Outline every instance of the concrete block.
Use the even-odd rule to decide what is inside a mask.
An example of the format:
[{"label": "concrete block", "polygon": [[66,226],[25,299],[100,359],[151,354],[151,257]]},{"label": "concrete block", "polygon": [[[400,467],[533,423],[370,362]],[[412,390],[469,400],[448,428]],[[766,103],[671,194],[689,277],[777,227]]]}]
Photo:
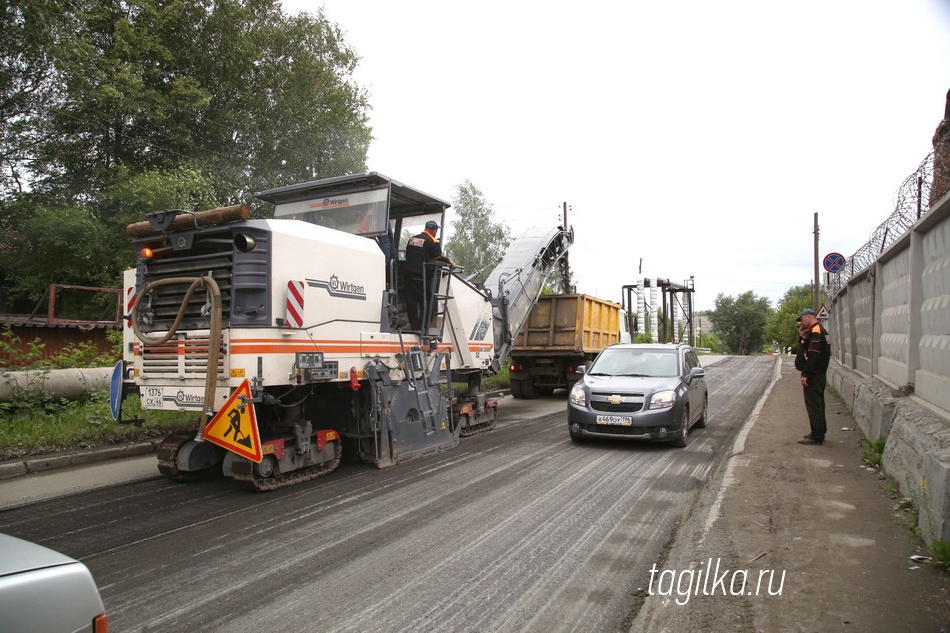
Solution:
[{"label": "concrete block", "polygon": [[852,409],[853,416],[858,423],[865,437],[871,440],[887,439],[894,419],[897,401],[892,394],[891,388],[876,379],[867,378],[860,381],[856,387],[854,405]]},{"label": "concrete block", "polygon": [[847,408],[849,412],[854,412],[854,407],[855,395],[857,388],[857,384],[861,377],[857,374],[844,368],[845,367],[836,362],[832,362],[827,375],[829,385],[835,389]]},{"label": "concrete block", "polygon": [[28,472],[32,473],[70,466],[74,464],[75,454],[52,454],[24,459]]},{"label": "concrete block", "polygon": [[130,444],[108,446],[73,452],[32,457],[24,460],[27,472],[40,472],[52,469],[140,455],[155,452],[161,440],[154,440]]},{"label": "concrete block", "polygon": [[896,480],[903,495],[915,500],[918,507],[918,523],[922,537],[929,544],[938,539],[950,544],[950,421],[919,404],[913,396],[900,399],[886,443],[883,458],[885,472]]},{"label": "concrete block", "polygon": [[26,465],[23,461],[11,461],[9,462],[0,463],[0,480],[22,476],[28,473]]}]

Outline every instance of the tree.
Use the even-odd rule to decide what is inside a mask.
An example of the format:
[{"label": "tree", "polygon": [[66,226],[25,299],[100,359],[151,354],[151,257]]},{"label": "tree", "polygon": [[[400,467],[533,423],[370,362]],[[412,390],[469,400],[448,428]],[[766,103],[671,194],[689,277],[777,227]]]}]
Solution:
[{"label": "tree", "polygon": [[68,31],[62,2],[58,0],[7,0],[0,16],[0,196],[20,194],[26,189],[30,174],[30,162],[43,136],[42,122],[54,97],[54,55],[60,48],[61,40]]},{"label": "tree", "polygon": [[757,296],[750,290],[736,298],[719,294],[715,301],[715,308],[710,314],[713,324],[713,331],[730,351],[742,355],[752,354],[761,348],[765,340],[765,327],[772,313],[772,309],[767,298]]},{"label": "tree", "polygon": [[773,313],[766,326],[765,335],[769,341],[773,341],[781,349],[787,347],[795,349],[798,343],[798,336],[796,321],[804,308],[812,308],[813,294],[813,287],[809,284],[789,288],[779,302],[778,309]]},{"label": "tree", "polygon": [[554,294],[573,294],[576,290],[576,282],[573,271],[570,267],[568,258],[566,255],[560,261],[557,267],[549,277],[548,282]]},{"label": "tree", "polygon": [[[149,0],[9,0],[0,21],[0,229],[8,245],[0,254],[0,304],[36,300],[50,283],[118,286],[122,269],[133,262],[124,224],[143,219],[147,212],[171,207],[194,211],[240,201],[264,188],[363,171],[370,138],[368,94],[351,79],[359,58],[322,13],[285,16],[278,0],[190,0],[184,3]],[[269,213],[268,205],[260,205],[255,214]]]},{"label": "tree", "polygon": [[709,349],[713,353],[719,354],[722,350],[722,345],[718,337],[714,334],[706,332],[700,334],[697,347]]},{"label": "tree", "polygon": [[484,281],[504,255],[511,241],[510,230],[504,223],[495,222],[493,208],[471,181],[467,180],[458,187],[452,203],[458,218],[452,222],[453,233],[445,246],[445,252],[457,265],[463,267],[471,277],[472,283],[480,283]]},{"label": "tree", "polygon": [[363,170],[370,137],[367,94],[350,79],[359,57],[343,43],[339,29],[324,18],[321,10],[314,15],[284,16],[279,0],[233,0],[168,3],[155,1],[90,0],[71,5],[78,27],[55,61],[60,96],[44,124],[51,134],[40,147],[35,188],[81,198],[106,188],[116,167],[123,166],[132,171],[173,168],[183,162],[196,163],[213,179],[221,203],[232,202],[262,188]]}]

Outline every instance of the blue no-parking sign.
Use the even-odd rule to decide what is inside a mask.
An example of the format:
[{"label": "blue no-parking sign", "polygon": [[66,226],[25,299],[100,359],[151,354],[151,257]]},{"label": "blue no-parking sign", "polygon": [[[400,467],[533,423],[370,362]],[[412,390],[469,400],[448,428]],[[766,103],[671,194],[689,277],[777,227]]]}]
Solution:
[{"label": "blue no-parking sign", "polygon": [[826,255],[823,260],[823,265],[825,270],[830,273],[835,273],[840,271],[845,265],[845,259],[842,254],[835,252],[831,252]]}]

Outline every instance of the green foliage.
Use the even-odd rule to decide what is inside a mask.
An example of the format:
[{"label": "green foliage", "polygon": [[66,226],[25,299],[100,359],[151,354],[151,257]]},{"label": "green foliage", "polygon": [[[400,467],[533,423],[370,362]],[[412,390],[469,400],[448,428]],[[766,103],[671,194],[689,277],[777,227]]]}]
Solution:
[{"label": "green foliage", "polygon": [[[297,15],[285,15],[279,0],[230,0],[226,2],[164,3],[151,0],[129,3],[101,0],[73,3],[60,0],[10,0],[0,18],[0,221],[10,247],[0,254],[0,303],[34,306],[51,283],[117,288],[122,270],[134,262],[123,225],[144,219],[146,212],[176,207],[191,211],[244,201],[252,191],[363,170],[370,138],[368,93],[352,80],[359,58],[320,9]],[[255,215],[266,214],[270,206],[261,204]]]},{"label": "green foliage", "polygon": [[[11,358],[15,368],[0,374],[14,390],[13,397],[9,402],[0,402],[0,421],[4,420],[4,415],[13,413],[35,417],[57,412],[67,411],[77,404],[71,401],[55,398],[45,385],[50,369],[107,367],[116,364],[121,353],[121,332],[119,332],[119,347],[113,349],[119,354],[102,355],[93,344],[81,343],[66,346],[63,350],[46,360],[42,359],[45,346],[38,337],[27,343],[23,352],[22,340],[8,326],[0,334],[0,353]],[[16,371],[23,381],[10,379],[10,371]],[[91,394],[90,398],[94,400],[98,394]]]},{"label": "green foliage", "polygon": [[697,347],[709,349],[711,353],[718,354],[722,353],[722,344],[719,338],[714,333],[702,332],[698,338]]},{"label": "green foliage", "polygon": [[557,268],[553,271],[549,277],[549,282],[552,287],[553,294],[574,294],[576,291],[576,281],[572,270],[569,265],[569,259],[566,256],[559,261]]},{"label": "green foliage", "polygon": [[61,352],[53,356],[50,360],[50,367],[57,369],[80,368],[97,368],[114,366],[120,357],[110,354],[101,354],[96,346],[88,343],[82,342],[65,346]]},{"label": "green foliage", "polygon": [[[7,230],[17,238],[8,242],[6,248],[0,250],[0,273],[4,278],[3,290],[9,298],[25,298],[33,306],[40,300],[54,283],[85,286],[117,287],[118,271],[112,266],[119,241],[113,231],[98,220],[89,208],[65,206],[53,206],[41,203],[37,198],[26,196],[6,208],[11,212],[6,219]],[[127,239],[118,252],[129,251]],[[92,307],[95,312],[101,311],[101,307]]]},{"label": "green foliage", "polygon": [[495,221],[493,207],[470,181],[466,181],[463,185],[459,185],[452,205],[458,218],[452,222],[453,233],[445,245],[445,252],[457,265],[463,267],[473,283],[480,283],[484,281],[504,255],[511,241],[510,230],[504,223]]},{"label": "green foliage", "polygon": [[43,141],[45,134],[41,124],[55,98],[53,82],[55,72],[53,58],[61,49],[61,41],[70,34],[62,0],[7,0],[0,16],[0,123],[0,196],[16,195],[24,190],[31,173],[30,161],[37,144]]},{"label": "green foliage", "polygon": [[864,463],[871,467],[880,469],[883,465],[883,453],[885,446],[885,439],[871,440],[863,439],[861,447],[861,458]]},{"label": "green foliage", "polygon": [[510,387],[509,371],[510,359],[508,359],[503,365],[500,371],[496,374],[483,379],[482,386],[485,391],[492,391],[506,389]]},{"label": "green foliage", "polygon": [[0,353],[5,357],[0,359],[0,364],[6,364],[5,358],[9,357],[12,361],[10,364],[15,367],[31,367],[38,363],[42,357],[45,346],[38,337],[27,343],[25,352],[21,348],[22,339],[14,333],[9,326],[5,326],[2,332],[0,332]]},{"label": "green foliage", "polygon": [[214,208],[218,202],[215,197],[214,184],[209,175],[196,166],[183,164],[166,170],[153,169],[137,173],[133,173],[125,167],[118,167],[109,186],[98,202],[97,207],[101,219],[110,223],[114,230],[122,235],[126,245],[122,251],[130,251],[124,236],[124,225],[144,220],[147,212],[171,209],[200,210]]},{"label": "green foliage", "polygon": [[[110,341],[116,345],[113,355],[100,355],[94,346],[82,343],[70,346],[47,360],[41,360],[45,346],[38,338],[25,344],[26,351],[21,351],[21,340],[7,327],[0,335],[0,353],[11,356],[17,364],[28,366],[28,371],[17,370],[27,383],[16,389],[12,401],[0,403],[0,460],[90,446],[161,437],[176,431],[195,429],[197,419],[194,413],[151,412],[141,427],[118,423],[112,419],[107,389],[92,391],[85,400],[56,399],[44,385],[51,369],[60,368],[113,366],[121,353],[122,333],[117,330],[108,332]],[[127,417],[139,417],[141,413],[139,400],[132,398],[124,406]],[[8,372],[2,372],[0,379],[9,378]]]},{"label": "green foliage", "polygon": [[950,544],[945,541],[937,539],[932,542],[931,551],[936,561],[943,566],[946,570],[950,571]]},{"label": "green foliage", "polygon": [[803,285],[790,288],[779,302],[778,308],[767,322],[765,329],[766,344],[771,347],[772,343],[780,349],[789,347],[793,350],[797,349],[798,343],[798,333],[796,323],[797,318],[805,308],[812,308],[812,285]]},{"label": "green foliage", "polygon": [[[0,460],[12,459],[61,451],[156,438],[160,438],[177,431],[195,430],[198,418],[193,413],[161,412],[150,412],[143,425],[120,424],[112,419],[108,393],[104,390],[94,393],[88,401],[61,403],[47,415],[37,415],[35,410],[7,411],[0,413]],[[139,415],[138,400],[134,399],[125,405],[130,415]]]},{"label": "green foliage", "polygon": [[0,333],[0,354],[10,357],[14,361],[10,364],[18,370],[31,370],[77,368],[96,368],[113,366],[121,356],[122,334],[121,330],[110,330],[107,334],[107,339],[114,345],[111,354],[102,354],[95,345],[83,342],[67,345],[59,352],[53,355],[47,360],[42,360],[45,345],[38,336],[26,344],[26,352],[21,349],[22,339],[7,325]]},{"label": "green foliage", "polygon": [[58,71],[53,79],[65,97],[54,106],[46,123],[53,135],[40,149],[43,182],[75,193],[105,190],[116,166],[124,165],[135,171],[173,168],[185,161],[196,160],[212,173],[220,199],[245,195],[264,186],[312,179],[319,174],[336,175],[362,168],[369,141],[367,94],[350,80],[359,56],[343,43],[339,29],[324,18],[322,11],[294,16],[285,15],[278,0],[238,0],[216,3],[161,3],[147,0],[126,11],[111,0],[95,0],[69,8],[76,30],[53,61]]},{"label": "green foliage", "polygon": [[773,311],[767,298],[757,296],[750,290],[736,298],[719,293],[715,302],[716,308],[709,315],[713,322],[713,331],[719,338],[725,349],[732,353],[743,355],[751,354],[760,349],[765,339],[765,327]]},{"label": "green foliage", "polygon": [[112,356],[114,360],[112,364],[122,358],[123,352],[123,332],[119,329],[115,329],[107,331],[106,338],[112,345]]},{"label": "green foliage", "polygon": [[[497,374],[482,378],[481,389],[488,392],[508,389],[510,386],[509,371],[510,359],[508,359]],[[468,387],[467,383],[453,383],[453,389],[456,394],[460,392],[465,391]]]},{"label": "green foliage", "polygon": [[[14,367],[23,380],[11,380],[9,371],[0,372],[0,378],[7,380],[13,392],[11,400],[6,402],[0,402],[0,421],[9,413],[26,412],[35,417],[48,414],[58,409],[61,405],[45,387],[45,382],[51,365],[50,361],[42,360],[45,344],[38,338],[28,342],[24,352],[21,338],[13,333],[8,325],[0,335],[0,352],[11,359]],[[30,371],[22,371],[22,367]]]},{"label": "green foliage", "polygon": [[647,332],[641,332],[635,336],[632,342],[636,344],[650,344],[654,342],[651,335]]}]

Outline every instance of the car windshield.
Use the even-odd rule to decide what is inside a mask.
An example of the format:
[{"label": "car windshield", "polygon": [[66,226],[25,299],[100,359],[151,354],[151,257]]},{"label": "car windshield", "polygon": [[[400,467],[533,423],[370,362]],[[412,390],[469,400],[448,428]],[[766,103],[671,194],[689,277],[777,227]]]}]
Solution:
[{"label": "car windshield", "polygon": [[593,375],[620,376],[664,377],[671,377],[679,375],[676,351],[633,349],[615,349],[613,350],[604,350],[591,367],[589,373]]}]

